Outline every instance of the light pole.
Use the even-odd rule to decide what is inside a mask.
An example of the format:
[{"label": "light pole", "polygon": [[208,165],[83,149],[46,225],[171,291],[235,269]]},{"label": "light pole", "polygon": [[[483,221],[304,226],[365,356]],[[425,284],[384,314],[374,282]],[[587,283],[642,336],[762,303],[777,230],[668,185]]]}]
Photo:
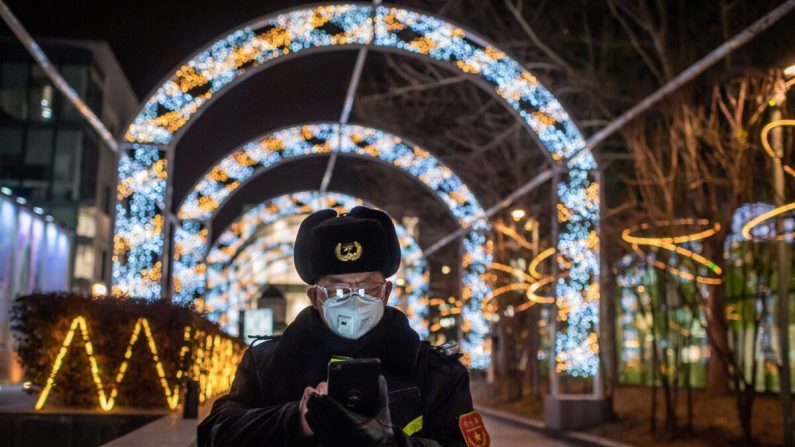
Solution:
[{"label": "light pole", "polygon": [[[783,237],[777,237],[776,247],[778,268],[778,291],[777,320],[781,361],[779,373],[780,397],[783,413],[783,424],[784,446],[793,446],[793,436],[792,425],[793,421],[789,355],[789,265],[786,241]],[[771,130],[771,145],[779,161],[773,164],[774,175],[775,207],[782,207],[785,202],[785,186],[783,164],[784,155],[783,144],[783,127],[779,126]],[[786,99],[787,86],[791,83],[785,81],[790,78],[795,78],[795,64],[784,69],[785,80],[777,88],[773,99],[775,103],[771,115],[771,123],[782,119],[781,106]],[[776,220],[776,235],[780,236],[785,234],[784,219],[783,213]]]}]

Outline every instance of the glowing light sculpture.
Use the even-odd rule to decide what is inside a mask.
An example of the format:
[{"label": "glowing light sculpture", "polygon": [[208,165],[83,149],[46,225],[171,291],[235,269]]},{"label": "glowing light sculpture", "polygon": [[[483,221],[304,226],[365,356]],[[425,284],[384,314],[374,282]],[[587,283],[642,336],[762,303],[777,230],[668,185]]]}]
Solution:
[{"label": "glowing light sculpture", "polygon": [[[482,301],[490,292],[482,276],[491,260],[492,245],[483,234],[490,229],[484,211],[472,193],[458,176],[427,151],[401,138],[379,130],[357,125],[340,125],[336,123],[315,123],[290,127],[261,136],[233,151],[208,171],[189,192],[176,214],[181,224],[175,229],[173,270],[174,300],[188,303],[204,294],[208,265],[228,261],[246,240],[234,239],[234,244],[228,241],[231,236],[225,232],[217,238],[221,248],[211,251],[208,246],[208,221],[219,207],[236,191],[261,172],[286,161],[335,151],[344,155],[368,158],[401,170],[419,181],[443,203],[460,225],[470,229],[463,240],[464,256],[462,260],[463,278],[462,299],[468,302],[462,315],[468,323],[464,328],[462,346],[475,354],[467,359],[485,367],[488,362],[487,350],[482,345],[489,332],[487,317],[482,313]],[[284,210],[290,214],[313,211],[312,198],[303,197],[298,205],[287,198],[270,206],[274,210]],[[415,250],[405,254],[405,265],[420,261],[421,251]],[[418,314],[415,326],[421,334],[427,333],[420,321],[423,311]],[[230,328],[237,316],[228,313]],[[244,220],[233,228],[243,232]],[[421,281],[423,275],[411,275],[414,280]],[[328,196],[335,200],[347,200],[340,196]],[[334,207],[328,203],[322,207]]]},{"label": "glowing light sculpture", "polygon": [[[113,263],[113,293],[154,299],[160,297],[164,235],[163,230],[167,179],[156,166],[174,146],[181,131],[200,110],[242,79],[284,58],[335,47],[383,49],[424,57],[481,80],[508,107],[516,113],[547,150],[550,156],[567,170],[557,183],[559,232],[557,242],[559,275],[556,285],[558,315],[564,309],[569,318],[559,321],[556,348],[559,370],[575,376],[594,377],[598,367],[598,347],[594,337],[598,333],[599,213],[598,185],[594,179],[595,160],[574,123],[558,101],[534,76],[508,55],[474,33],[436,17],[398,7],[357,4],[327,4],[288,11],[260,19],[236,29],[202,49],[174,71],[152,94],[127,130],[119,172],[119,189]],[[467,259],[465,278],[464,298],[487,295],[485,284],[474,276],[484,273],[488,263]],[[483,368],[488,360],[479,340],[489,332],[483,317],[473,322],[474,345],[472,367]],[[464,244],[472,250],[486,241],[476,231],[465,237]],[[480,302],[471,302],[466,306],[471,316],[481,315]],[[161,191],[151,186],[145,178],[157,178],[164,186]]]},{"label": "glowing light sculpture", "polygon": [[[297,214],[306,214],[325,208],[348,210],[358,205],[374,206],[350,195],[330,192],[322,194],[313,190],[288,194],[271,199],[253,208],[238,218],[224,230],[206,256],[207,288],[202,306],[211,320],[221,322],[224,329],[231,334],[237,333],[239,311],[265,284],[268,279],[254,273],[250,266],[251,262],[266,263],[292,256],[292,241],[276,243],[263,238],[254,239],[258,228]],[[406,312],[412,327],[422,336],[427,336],[427,305],[423,299],[429,291],[427,265],[420,248],[405,228],[399,222],[394,221],[403,259],[416,259],[410,263],[404,263],[403,270],[407,286],[405,292],[396,287],[392,297],[399,299],[403,293],[407,303]]]},{"label": "glowing light sculpture", "polygon": [[[63,361],[79,331],[89,363],[89,372],[97,389],[98,400],[100,408],[107,412],[114,408],[118,392],[117,386],[123,382],[134,347],[142,331],[147,340],[147,345],[162,388],[167,406],[173,410],[177,408],[180,398],[181,378],[186,374],[193,373],[192,377],[199,379],[200,384],[201,400],[229,389],[233,378],[233,371],[229,365],[237,365],[243,352],[235,346],[230,339],[221,340],[218,336],[206,336],[205,347],[201,347],[201,342],[204,337],[203,332],[198,331],[193,335],[199,342],[199,356],[203,362],[202,368],[189,367],[187,371],[181,369],[175,374],[177,383],[172,386],[168,381],[148,320],[144,317],[136,320],[123,360],[114,376],[114,381],[107,393],[101,377],[101,372],[89,334],[88,327],[85,317],[77,316],[72,319],[69,329],[53,364],[49,376],[35,405],[35,410],[41,410],[46,403],[60,371]],[[190,350],[192,328],[186,326],[184,330],[183,343],[179,356],[179,365]],[[206,362],[205,350],[212,351],[214,358]]]},{"label": "glowing light sculpture", "polygon": [[733,215],[732,224],[732,230],[727,242],[746,241],[752,241],[756,242],[777,240],[792,241],[795,237],[795,220],[790,216],[785,218],[783,224],[784,234],[777,234],[774,218],[792,211],[795,207],[795,203],[791,203],[778,207],[764,203],[747,203],[738,208]]},{"label": "glowing light sculpture", "polygon": [[[676,244],[688,244],[692,245],[717,233],[721,227],[719,223],[711,224],[707,219],[675,219],[659,221],[655,224],[654,228],[669,228],[699,226],[705,227],[705,230],[673,236],[664,236],[656,237],[646,236],[640,237],[637,233],[652,228],[651,224],[645,223],[627,228],[622,231],[622,239],[631,245],[634,251],[643,258],[649,259],[654,266],[667,271],[687,281],[695,281],[702,284],[718,285],[722,283],[722,269],[714,262],[697,253],[699,247],[686,248]],[[641,245],[656,247],[666,250],[688,259],[712,272],[715,276],[709,277],[667,264],[660,261],[654,256],[648,256],[640,249]]]}]

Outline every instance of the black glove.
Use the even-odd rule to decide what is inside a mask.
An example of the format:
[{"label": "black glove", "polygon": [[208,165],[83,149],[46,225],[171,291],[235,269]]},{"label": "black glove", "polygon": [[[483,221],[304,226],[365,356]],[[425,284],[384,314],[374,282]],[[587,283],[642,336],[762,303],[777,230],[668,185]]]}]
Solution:
[{"label": "black glove", "polygon": [[313,394],[308,398],[306,420],[317,438],[323,446],[337,446],[388,447],[397,446],[397,441],[393,431],[390,416],[386,381],[383,376],[379,376],[379,391],[376,411],[373,417],[363,416],[348,410],[332,398],[325,395]]}]

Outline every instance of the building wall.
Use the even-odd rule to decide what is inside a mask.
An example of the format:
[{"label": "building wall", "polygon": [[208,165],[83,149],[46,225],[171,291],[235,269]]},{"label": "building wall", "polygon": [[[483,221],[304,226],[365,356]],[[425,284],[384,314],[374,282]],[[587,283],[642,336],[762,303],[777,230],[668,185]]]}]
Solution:
[{"label": "building wall", "polygon": [[71,234],[52,219],[39,214],[43,212],[39,207],[30,208],[23,206],[9,196],[0,193],[0,384],[17,383],[22,379],[22,371],[14,355],[14,345],[10,327],[10,312],[13,300],[18,296],[32,293],[36,291],[43,292],[62,291],[68,288],[71,256]]},{"label": "building wall", "polygon": [[[0,186],[11,188],[13,192],[34,202],[75,232],[73,252],[75,256],[70,287],[87,293],[97,283],[109,284],[112,247],[112,230],[118,155],[107,147],[77,111],[54,87],[18,41],[9,39],[0,41]],[[118,135],[135,113],[139,102],[108,45],[102,41],[60,40],[39,40],[44,51],[59,71],[114,135]]]}]

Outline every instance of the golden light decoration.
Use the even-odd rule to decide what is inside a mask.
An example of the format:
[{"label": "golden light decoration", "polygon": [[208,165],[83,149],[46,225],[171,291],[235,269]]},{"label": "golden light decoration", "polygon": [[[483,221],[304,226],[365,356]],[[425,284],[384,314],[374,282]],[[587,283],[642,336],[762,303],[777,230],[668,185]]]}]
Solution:
[{"label": "golden light decoration", "polygon": [[546,296],[541,296],[536,293],[539,289],[552,283],[555,278],[551,275],[546,275],[538,272],[538,265],[555,253],[555,248],[549,248],[538,254],[530,263],[526,272],[520,269],[503,264],[497,263],[490,264],[489,269],[496,270],[511,274],[522,278],[525,282],[515,282],[493,289],[492,293],[483,300],[483,308],[484,312],[492,312],[496,310],[490,304],[493,299],[504,294],[517,291],[524,291],[528,301],[525,302],[515,307],[514,312],[518,313],[524,311],[537,304],[551,304],[555,302],[554,297]]},{"label": "golden light decoration", "polygon": [[[495,222],[493,226],[496,230],[515,241],[522,247],[531,251],[535,249],[535,247],[523,237],[513,228],[505,225],[499,222]],[[533,220],[528,220],[525,224],[524,229],[528,232],[528,224],[532,224]]]},{"label": "golden light decoration", "polygon": [[518,222],[520,220],[524,217],[525,217],[526,213],[523,209],[513,209],[510,214],[513,220]]},{"label": "golden light decoration", "polygon": [[[754,240],[756,239],[752,233],[753,228],[763,223],[763,222],[795,209],[795,202],[794,202],[775,208],[756,217],[748,221],[742,228],[741,233],[743,237],[749,240]],[[795,233],[791,232],[779,235],[776,235],[775,238],[771,238],[771,240],[790,240],[795,237]]]},{"label": "golden light decoration", "polygon": [[[627,228],[622,231],[622,239],[631,245],[634,251],[642,257],[648,258],[647,254],[640,249],[641,245],[656,247],[676,253],[706,267],[718,276],[723,274],[722,269],[714,262],[697,253],[676,244],[703,240],[717,233],[721,228],[719,223],[712,224],[706,219],[687,219],[660,220],[653,228],[667,228],[685,226],[703,226],[707,229],[691,233],[673,236],[654,237],[648,236],[638,236],[637,232],[649,230],[653,227],[649,222]],[[654,266],[687,280],[694,280],[700,283],[713,285],[722,284],[722,278],[707,277],[691,273],[660,261],[655,258],[651,261]]]},{"label": "golden light decoration", "polygon": [[[761,139],[762,145],[767,155],[789,175],[795,178],[795,169],[784,163],[772,147],[769,140],[769,134],[773,129],[786,126],[795,127],[795,120],[790,119],[774,120],[763,127],[761,134]],[[751,233],[755,227],[770,219],[774,218],[795,209],[795,201],[775,208],[756,217],[748,221],[741,229],[741,233],[744,238],[750,240],[760,240]],[[791,232],[785,234],[777,235],[773,238],[766,238],[769,240],[790,240],[795,237],[795,233]],[[787,83],[788,88],[795,80],[794,80]]]},{"label": "golden light decoration", "polygon": [[548,258],[556,252],[555,248],[548,248],[537,255],[530,263],[528,267],[528,271],[534,278],[539,280],[546,276],[538,271],[538,267],[544,260]]},{"label": "golden light decoration", "polygon": [[[143,330],[167,405],[172,410],[177,408],[179,401],[181,380],[186,372],[193,372],[193,377],[198,378],[200,386],[200,401],[215,394],[228,390],[231,385],[233,371],[230,366],[239,363],[241,354],[229,338],[222,342],[219,336],[207,335],[205,341],[206,349],[212,351],[214,358],[207,360],[204,349],[200,346],[193,364],[187,371],[181,369],[176,372],[177,383],[171,386],[168,382],[148,320],[144,318],[137,319],[122,361],[114,377],[114,382],[108,394],[102,382],[100,369],[94,353],[94,348],[89,336],[87,323],[85,317],[77,316],[72,321],[51,370],[46,383],[35,405],[35,410],[41,410],[45,405],[66,356],[78,330],[84,343],[84,348],[89,360],[90,373],[96,386],[100,409],[107,412],[113,410],[118,393],[118,386],[124,380],[130,359],[133,353],[133,348]],[[185,356],[190,350],[191,327],[185,326],[183,336],[183,345],[180,350],[179,364],[183,363]],[[196,338],[200,341],[204,334],[201,330],[196,332]]]},{"label": "golden light decoration", "polygon": [[[127,179],[150,173],[153,162],[166,158],[169,148],[177,144],[183,129],[216,99],[251,75],[279,62],[285,54],[300,55],[334,50],[333,46],[348,45],[415,55],[476,75],[484,88],[497,94],[497,99],[514,110],[553,158],[566,172],[555,189],[560,212],[560,237],[555,241],[562,263],[560,279],[561,297],[574,303],[573,313],[584,316],[558,333],[555,349],[570,361],[569,371],[573,376],[591,377],[597,374],[599,358],[578,349],[598,327],[597,303],[575,296],[599,281],[598,250],[592,245],[583,243],[590,237],[596,238],[599,219],[599,197],[587,191],[596,190],[596,159],[561,103],[521,64],[476,34],[434,16],[393,6],[357,4],[331,4],[281,11],[229,31],[195,53],[175,70],[145,102],[126,132],[127,141],[133,144],[133,150],[121,155],[118,179],[127,186],[130,196],[120,204],[114,233],[127,237],[132,244],[128,251],[114,251],[112,274],[114,288],[128,295],[154,299],[161,295],[162,282],[140,275],[157,259],[163,259],[166,235],[141,226],[152,216],[167,213],[165,207],[171,186],[167,183],[137,182],[126,185]],[[487,320],[479,314],[482,300],[489,291],[479,279],[491,259],[488,250],[479,250],[484,263],[472,262],[470,271],[464,271],[462,298],[472,303],[465,313],[473,329],[470,333],[463,331],[462,346],[470,351],[474,368],[482,369],[488,365]],[[474,231],[467,235],[463,244],[475,250],[484,243]],[[190,290],[192,285],[182,278],[180,294]],[[571,262],[583,249],[589,253],[577,262]],[[466,219],[467,226],[487,221]],[[319,152],[330,150],[326,144]],[[451,195],[451,205],[458,203]]]},{"label": "golden light decoration", "polygon": [[772,147],[769,141],[768,135],[773,129],[781,127],[795,127],[795,120],[791,119],[782,119],[773,121],[764,126],[761,133],[761,140],[763,148],[769,157],[777,164],[781,166],[784,171],[790,176],[795,177],[795,169],[783,162]]}]

